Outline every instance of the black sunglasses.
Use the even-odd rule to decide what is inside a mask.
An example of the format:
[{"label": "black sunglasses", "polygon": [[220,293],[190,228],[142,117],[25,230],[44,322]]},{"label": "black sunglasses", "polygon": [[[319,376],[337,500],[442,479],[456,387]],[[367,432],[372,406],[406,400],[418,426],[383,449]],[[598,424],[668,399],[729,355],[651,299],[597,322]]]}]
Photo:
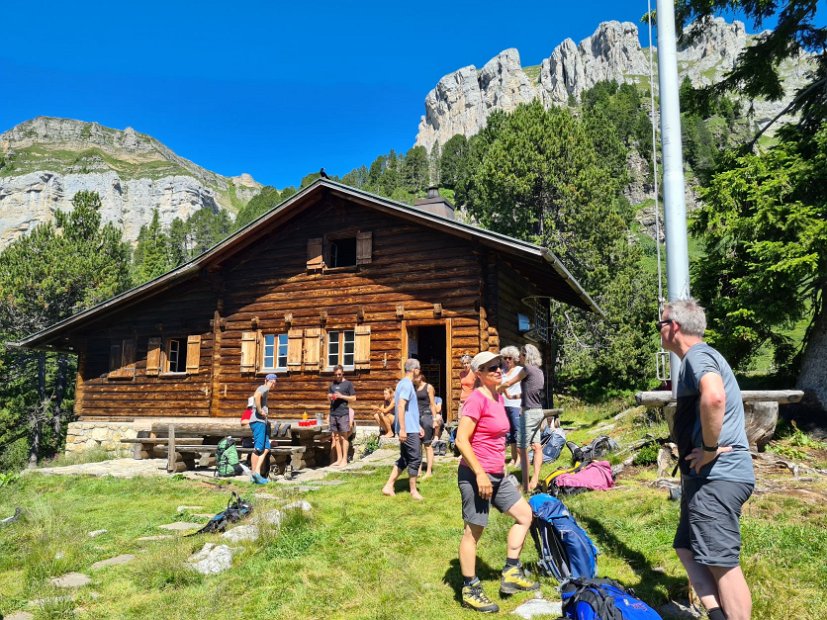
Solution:
[{"label": "black sunglasses", "polygon": [[496,372],[501,370],[503,365],[497,364],[496,365],[492,365],[484,367],[483,370],[487,371],[488,372]]},{"label": "black sunglasses", "polygon": [[664,325],[670,324],[674,323],[674,320],[670,319],[665,319],[656,322],[657,330],[660,331]]}]

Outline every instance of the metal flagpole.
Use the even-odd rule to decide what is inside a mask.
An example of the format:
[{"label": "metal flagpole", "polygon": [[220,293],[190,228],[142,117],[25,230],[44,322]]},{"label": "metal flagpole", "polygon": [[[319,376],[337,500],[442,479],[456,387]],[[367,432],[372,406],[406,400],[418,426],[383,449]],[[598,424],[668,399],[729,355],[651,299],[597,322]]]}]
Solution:
[{"label": "metal flagpole", "polygon": [[[660,108],[663,173],[664,211],[666,247],[667,282],[668,299],[672,301],[690,297],[684,173],[683,168],[676,47],[676,36],[673,0],[657,0],[657,28]],[[672,370],[680,367],[680,359],[673,353],[670,360]],[[676,393],[676,373],[672,372],[672,392]]]}]

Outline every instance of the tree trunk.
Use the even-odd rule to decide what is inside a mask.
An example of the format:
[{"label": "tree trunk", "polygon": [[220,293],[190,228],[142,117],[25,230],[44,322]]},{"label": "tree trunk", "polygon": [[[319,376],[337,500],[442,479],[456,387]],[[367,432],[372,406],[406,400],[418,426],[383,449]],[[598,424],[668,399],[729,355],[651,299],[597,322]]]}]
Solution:
[{"label": "tree trunk", "polygon": [[41,443],[43,412],[43,408],[46,398],[46,361],[44,352],[39,352],[36,354],[37,368],[37,393],[38,399],[37,403],[30,408],[29,413],[30,436],[29,457],[29,468],[35,467],[38,461]]},{"label": "tree trunk", "polygon": [[56,438],[61,436],[62,428],[62,423],[64,416],[63,401],[65,397],[67,384],[69,361],[66,355],[62,354],[58,354],[57,359],[57,367],[55,381],[54,406],[52,410],[52,421],[54,433]]},{"label": "tree trunk", "polygon": [[827,287],[821,291],[819,307],[808,336],[803,355],[796,387],[805,391],[809,400],[818,405],[823,411],[827,411],[827,312],[825,312],[825,303],[827,303]]}]

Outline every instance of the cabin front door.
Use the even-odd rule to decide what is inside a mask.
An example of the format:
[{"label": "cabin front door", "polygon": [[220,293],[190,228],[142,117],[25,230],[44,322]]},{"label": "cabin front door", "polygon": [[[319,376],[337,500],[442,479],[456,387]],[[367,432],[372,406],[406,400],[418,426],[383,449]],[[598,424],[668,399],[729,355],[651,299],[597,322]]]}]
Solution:
[{"label": "cabin front door", "polygon": [[449,344],[450,340],[450,323],[444,319],[417,321],[404,321],[403,330],[404,350],[404,359],[414,358],[420,361],[421,372],[424,374],[426,381],[434,387],[435,395],[442,398],[443,406],[442,410],[444,419],[452,419],[450,413],[453,408],[451,401],[451,361]]}]

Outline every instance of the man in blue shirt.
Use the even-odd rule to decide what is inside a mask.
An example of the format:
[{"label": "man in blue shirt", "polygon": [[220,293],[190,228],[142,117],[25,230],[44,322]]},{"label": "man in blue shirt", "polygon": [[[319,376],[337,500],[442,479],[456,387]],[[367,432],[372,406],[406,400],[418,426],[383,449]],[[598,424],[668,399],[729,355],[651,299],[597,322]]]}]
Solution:
[{"label": "man in blue shirt", "polygon": [[664,348],[678,355],[682,361],[677,380],[677,409],[673,432],[678,444],[682,484],[680,520],[673,545],[695,590],[706,608],[710,620],[748,620],[751,615],[751,594],[739,564],[741,541],[739,519],[742,507],[753,491],[755,479],[745,426],[745,417],[740,389],[729,365],[720,353],[702,341],[706,325],[705,312],[694,299],[666,303],[658,327]]},{"label": "man in blue shirt", "polygon": [[394,484],[403,470],[407,468],[408,472],[411,497],[416,500],[424,499],[417,490],[417,478],[421,462],[421,446],[420,439],[425,433],[420,426],[418,405],[413,381],[418,377],[420,370],[420,362],[415,359],[407,359],[404,367],[405,375],[398,383],[395,392],[394,401],[396,405],[396,420],[399,425],[400,457],[394,466],[389,478],[381,492],[387,496],[395,495]]}]

